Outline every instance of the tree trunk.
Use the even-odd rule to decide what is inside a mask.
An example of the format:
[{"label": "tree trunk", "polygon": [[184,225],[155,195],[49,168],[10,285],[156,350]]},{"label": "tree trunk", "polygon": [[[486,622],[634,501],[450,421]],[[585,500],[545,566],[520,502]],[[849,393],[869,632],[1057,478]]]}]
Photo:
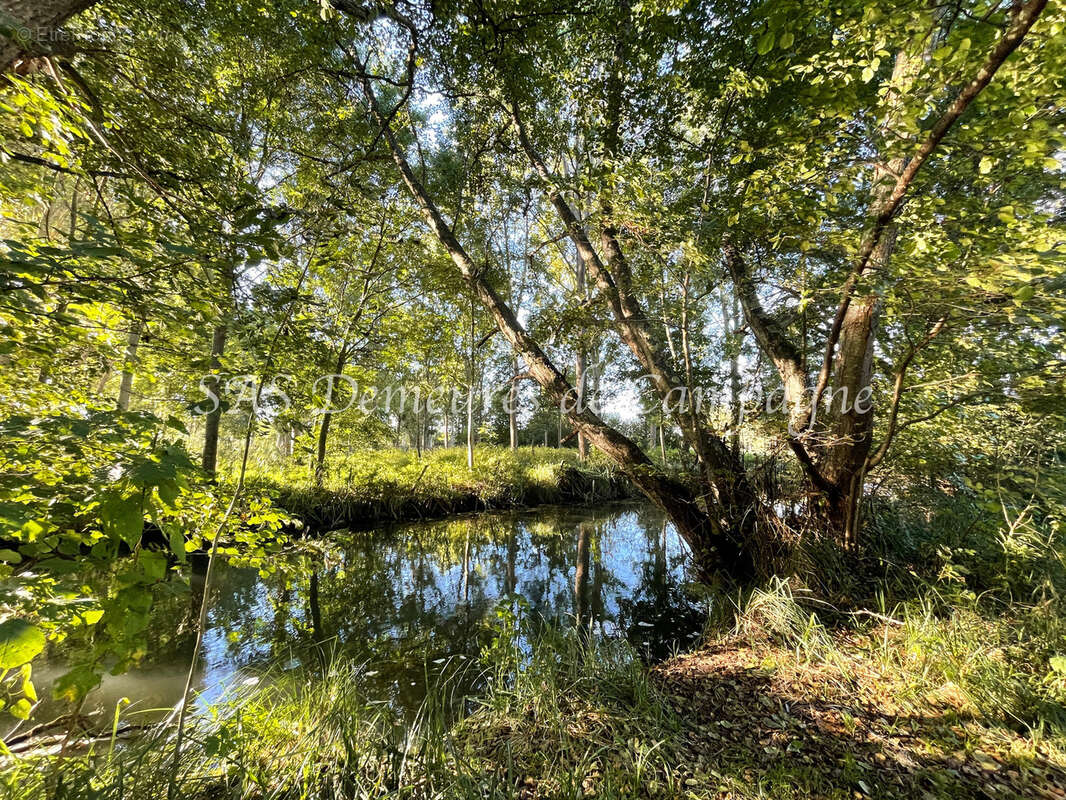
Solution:
[{"label": "tree trunk", "polygon": [[513,451],[517,450],[518,442],[517,400],[518,394],[517,381],[518,371],[518,361],[516,357],[512,361],[512,378],[508,390],[508,416],[509,438],[510,449]]},{"label": "tree trunk", "polygon": [[723,286],[720,293],[723,319],[723,335],[729,354],[729,434],[730,449],[739,460],[740,454],[741,394],[739,366],[739,344],[733,340],[734,333],[739,326],[736,321],[738,300],[734,297],[730,298]]},{"label": "tree trunk", "polygon": [[877,311],[877,296],[869,296],[850,303],[841,332],[836,372],[833,383],[835,394],[831,396],[832,406],[824,412],[828,414],[828,437],[820,455],[819,467],[824,477],[835,489],[826,499],[828,513],[826,520],[831,533],[842,546],[849,547],[855,544],[858,505],[861,501],[864,481],[864,466],[871,449],[874,416],[872,401],[869,396],[871,389],[874,335]]},{"label": "tree trunk", "polygon": [[470,305],[469,351],[468,356],[466,427],[467,451],[467,462],[468,470],[472,471],[474,466],[474,397],[475,391],[474,378],[476,347],[475,338],[476,321],[474,296],[471,294]]},{"label": "tree trunk", "polygon": [[283,458],[288,459],[292,457],[293,437],[293,432],[291,422],[283,421],[278,424],[276,439],[276,445],[279,452]]},{"label": "tree trunk", "polygon": [[[751,574],[753,565],[741,541],[723,527],[717,518],[704,512],[690,489],[659,470],[636,444],[602,420],[588,408],[573,408],[567,414],[571,423],[622,469],[639,489],[668,514],[691,549],[697,565],[705,578],[723,567],[734,575]],[[490,313],[496,325],[525,362],[532,378],[542,386],[555,403],[562,405],[566,398],[573,396],[573,388],[521,325],[514,313],[467,253],[411,168],[389,122],[379,108],[368,77],[363,76],[363,86],[370,109],[407,187],[419,206],[426,221],[482,304]]]},{"label": "tree trunk", "polygon": [[[859,392],[871,392],[873,353],[876,329],[877,297],[872,295],[849,302],[841,323],[828,408],[813,409],[812,414],[824,414],[822,442],[818,449],[816,463],[830,490],[822,490],[821,506],[827,531],[843,547],[854,546],[858,533],[856,528],[864,483],[863,467],[871,449],[874,417],[872,400],[868,397],[862,403]],[[882,126],[885,142],[904,137],[900,119],[901,95],[913,81],[921,67],[922,59],[900,50],[895,59],[892,76],[893,88],[887,98],[889,109]],[[878,219],[890,202],[896,176],[905,168],[905,159],[900,156],[876,164],[873,175],[874,197],[869,216]],[[870,256],[870,263],[877,269],[886,269],[895,247],[898,227],[890,221],[885,226]]]},{"label": "tree trunk", "polygon": [[[895,246],[894,218],[921,168],[1025,36],[1045,8],[1047,0],[1032,0],[1013,5],[1010,22],[972,78],[965,82],[940,116],[922,133],[908,159],[897,155],[874,168],[874,187],[865,228],[828,331],[822,361],[809,402],[802,397],[807,385],[806,360],[776,318],[762,309],[756,286],[734,242],[723,238],[723,254],[754,339],[776,367],[790,396],[790,423],[788,439],[825,514],[830,531],[846,545],[854,544],[873,410],[833,414],[814,431],[822,395],[834,377],[854,390],[868,387],[875,327],[876,298],[853,298],[861,278],[870,266],[883,268]],[[902,139],[906,132],[900,99],[909,90],[922,60],[920,54],[903,52],[897,56],[887,97],[887,112],[881,127],[885,143]],[[847,402],[854,404],[856,397],[852,390]]]},{"label": "tree trunk", "polygon": [[[582,345],[578,350],[575,362],[575,378],[577,394],[577,403],[579,407],[583,408],[586,402],[586,384],[587,380],[586,373],[585,351]],[[588,454],[588,443],[584,434],[578,431],[578,453],[581,461],[587,460]]]},{"label": "tree trunk", "polygon": [[125,412],[129,410],[132,392],[132,385],[134,374],[134,370],[137,360],[137,353],[142,333],[142,324],[140,320],[133,320],[128,332],[119,392],[117,403],[118,410]]},{"label": "tree trunk", "polygon": [[[333,384],[330,380],[325,400],[325,410],[319,431],[316,456],[315,477],[315,487],[321,487],[324,477],[328,436],[331,424],[333,399]],[[339,347],[333,375],[340,377],[346,365],[348,343],[346,342]]]},{"label": "tree trunk", "polygon": [[[573,209],[556,187],[556,183],[546,165],[533,146],[517,107],[514,103],[511,112],[519,142],[544,184],[548,196],[587,267],[590,275],[609,305],[618,335],[645,369],[650,382],[662,401],[679,401],[673,395],[687,384],[676,375],[651,335],[648,317],[631,288],[630,268],[618,241],[617,232],[609,223],[611,212],[609,203],[603,204],[600,215],[609,222],[601,226],[601,246],[605,255],[605,261],[594,249]],[[754,536],[756,521],[773,516],[772,511],[758,502],[757,495],[742,467],[721,438],[710,432],[690,401],[687,413],[672,413],[683,435],[699,458],[701,476],[708,484],[707,490],[700,495],[708,505],[718,506],[711,511],[721,530],[726,519],[738,543]]]},{"label": "tree trunk", "polygon": [[221,358],[224,353],[228,330],[227,325],[223,323],[215,327],[212,338],[210,365],[211,373],[219,377],[214,390],[220,397],[218,405],[205,419],[205,436],[203,448],[201,466],[205,472],[214,475],[216,470],[219,433],[220,424],[223,411],[221,400],[222,385],[219,373],[221,366]]},{"label": "tree trunk", "polygon": [[[575,378],[578,405],[583,408],[586,401],[586,353],[585,344],[583,340],[578,343],[575,364]],[[586,281],[586,269],[584,260],[579,250],[576,254],[576,290],[579,302],[585,303],[587,290]],[[578,431],[578,453],[581,461],[587,460],[588,452],[588,442],[584,434]]]},{"label": "tree trunk", "polygon": [[63,50],[68,36],[58,28],[76,14],[93,6],[97,0],[5,0],[0,15],[0,72],[5,72],[24,56],[46,55],[57,50]]}]

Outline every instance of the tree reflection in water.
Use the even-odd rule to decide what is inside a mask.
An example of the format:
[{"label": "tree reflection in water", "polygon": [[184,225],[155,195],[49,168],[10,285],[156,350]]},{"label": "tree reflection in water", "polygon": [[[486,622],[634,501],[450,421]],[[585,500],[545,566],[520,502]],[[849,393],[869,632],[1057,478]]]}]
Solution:
[{"label": "tree reflection in water", "polygon": [[[480,672],[472,667],[489,637],[496,604],[521,597],[535,623],[579,625],[592,635],[627,637],[648,659],[656,659],[689,642],[700,629],[707,610],[685,592],[686,549],[659,510],[641,505],[614,505],[600,508],[543,508],[528,512],[478,515],[334,536],[326,543],[309,543],[305,551],[280,561],[275,572],[262,578],[256,570],[222,565],[210,601],[207,635],[197,682],[205,703],[264,669],[321,663],[334,656],[363,662],[369,685],[385,700],[409,711],[421,704],[427,683],[448,670],[456,696],[476,691]],[[161,632],[159,649],[147,655],[141,668],[126,676],[109,676],[89,699],[89,705],[113,709],[116,698],[127,695],[144,705],[165,706],[177,699],[190,652],[197,610],[185,595],[157,608],[154,626]],[[153,675],[148,688],[136,681]],[[202,576],[191,575],[194,587]]]}]

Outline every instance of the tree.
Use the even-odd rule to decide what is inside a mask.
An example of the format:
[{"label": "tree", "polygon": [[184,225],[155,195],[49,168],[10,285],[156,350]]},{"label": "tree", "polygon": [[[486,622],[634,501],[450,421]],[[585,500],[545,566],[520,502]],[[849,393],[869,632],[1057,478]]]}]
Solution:
[{"label": "tree", "polygon": [[[1001,34],[986,23],[922,18],[954,57],[935,59],[916,76],[903,55],[894,81],[953,97],[936,119],[923,123],[899,86],[880,97],[873,82],[880,71],[883,30],[895,30],[890,17],[912,10],[850,9],[840,19],[796,29],[788,2],[721,15],[710,5],[675,15],[603,7],[581,17],[549,4],[523,14],[484,5],[473,13],[447,7],[394,6],[387,10],[389,46],[348,51],[347,78],[360,87],[402,178],[430,228],[535,379],[559,402],[575,391],[493,284],[489,270],[472,258],[398,138],[410,94],[423,76],[432,76],[484,142],[484,130],[500,131],[485,144],[514,169],[525,169],[550,203],[595,286],[608,318],[662,401],[692,397],[692,347],[683,343],[672,358],[649,312],[650,288],[643,272],[657,257],[643,233],[657,228],[648,215],[656,199],[681,195],[658,250],[689,246],[706,255],[704,263],[729,274],[755,341],[776,368],[788,394],[791,432],[784,437],[806,474],[826,527],[843,541],[851,538],[870,447],[873,413],[852,406],[818,422],[815,412],[823,398],[871,389],[877,300],[855,293],[872,262],[888,264],[892,226],[921,168],[1034,25],[1045,4],[1033,1],[1011,13]],[[570,422],[619,463],[651,498],[667,509],[706,566],[722,551],[732,565],[775,550],[780,521],[754,488],[735,451],[696,404],[675,402],[669,410],[699,466],[704,488],[697,496],[656,470],[641,449],[593,414],[570,413]],[[762,285],[747,264],[767,237],[750,235],[752,224],[739,213],[707,214],[709,187],[720,187],[726,210],[770,185],[773,215],[817,226],[813,210],[831,215],[833,234],[864,218],[869,221],[846,270],[842,299],[817,328],[824,354],[814,382],[806,376],[807,351],[790,342],[789,324],[763,310]],[[855,190],[854,156],[879,137],[892,140],[873,177],[875,200],[860,212],[869,182]],[[692,197],[670,181],[678,173],[703,176],[704,196],[698,207],[706,230],[686,230],[680,216]],[[550,163],[575,129],[594,155],[571,176],[553,169]],[[786,93],[825,56],[840,62],[804,94],[786,101]],[[828,158],[824,204],[801,193],[808,169]],[[776,256],[795,260],[804,242],[791,229],[769,238]],[[775,184],[757,157],[763,152],[789,154],[788,170]],[[827,146],[811,148],[809,130],[824,118],[833,122]],[[575,212],[575,197],[587,198],[591,189],[595,211],[587,221]],[[682,315],[689,310],[692,267],[682,268]],[[842,262],[836,252],[819,278],[828,289]],[[382,99],[374,82],[382,74],[400,91]],[[1011,76],[1012,85],[1038,68],[1029,56]],[[571,108],[566,96],[576,97],[576,118],[551,117],[550,109]],[[898,165],[903,168],[887,192],[879,181]],[[913,43],[919,32],[902,25],[901,48]],[[714,45],[703,47],[719,23],[729,28]],[[713,124],[694,131],[692,122],[705,110]],[[407,52],[406,64],[389,62],[395,47]],[[953,92],[954,74],[974,76]],[[663,75],[663,69],[685,86],[680,93]],[[992,118],[1009,106],[993,104],[985,115]],[[914,145],[894,139],[905,126]],[[747,73],[738,67],[751,57],[757,66]],[[753,99],[749,113],[740,113],[741,99]],[[454,216],[470,212],[470,203],[453,208]],[[349,4],[337,3],[336,8],[354,19]],[[434,68],[421,74],[415,66],[423,60]]]}]

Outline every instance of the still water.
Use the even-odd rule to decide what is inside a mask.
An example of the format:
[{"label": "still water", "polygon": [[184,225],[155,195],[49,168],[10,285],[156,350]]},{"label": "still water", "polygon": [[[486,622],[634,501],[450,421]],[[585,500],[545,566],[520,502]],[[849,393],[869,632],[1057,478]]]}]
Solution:
[{"label": "still water", "polygon": [[[581,624],[600,636],[627,638],[649,661],[662,658],[696,638],[706,617],[705,606],[686,592],[687,550],[661,512],[645,505],[618,504],[589,508],[542,508],[527,512],[491,513],[331,536],[329,543],[309,543],[307,551],[278,559],[271,573],[219,563],[213,576],[204,645],[194,684],[202,707],[233,687],[260,679],[265,671],[295,668],[324,651],[358,661],[380,699],[409,711],[417,707],[443,666],[475,660],[491,634],[490,624],[500,603],[525,606],[532,619],[566,625]],[[102,684],[88,696],[85,711],[111,715],[121,697],[132,701],[125,718],[173,706],[180,698],[195,639],[196,604],[203,582],[202,569],[191,574],[192,592],[177,593],[157,605],[150,630],[151,644],[139,668],[119,676],[105,675]],[[34,677],[45,686],[63,672],[63,662],[77,654],[54,649]],[[466,670],[460,691],[475,691],[479,671]],[[62,708],[39,709],[41,719]]]}]

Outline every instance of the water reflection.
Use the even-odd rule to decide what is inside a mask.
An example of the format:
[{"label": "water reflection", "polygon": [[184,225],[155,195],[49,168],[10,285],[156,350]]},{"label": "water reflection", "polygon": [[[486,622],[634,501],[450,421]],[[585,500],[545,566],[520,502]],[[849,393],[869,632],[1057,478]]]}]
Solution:
[{"label": "water reflection", "polygon": [[[268,666],[294,667],[327,652],[360,661],[380,697],[408,710],[418,707],[427,686],[445,666],[473,662],[491,634],[488,622],[499,602],[522,597],[534,619],[583,626],[596,635],[626,637],[650,659],[659,659],[696,636],[707,614],[684,590],[686,549],[658,509],[617,505],[592,509],[540,509],[527,513],[487,514],[339,536],[317,557],[297,556],[280,564],[277,572],[262,578],[255,570],[219,565],[208,612],[203,654],[194,680],[203,704],[215,700],[229,687],[253,679]],[[139,669],[123,676],[108,676],[90,696],[86,707],[110,713],[119,698],[127,695],[140,710],[172,706],[180,695],[192,647],[202,571],[194,568],[191,593],[172,598],[157,607],[153,624],[158,643]],[[458,693],[476,690],[477,671],[460,671]],[[57,653],[39,676],[45,681],[61,672]]]}]

